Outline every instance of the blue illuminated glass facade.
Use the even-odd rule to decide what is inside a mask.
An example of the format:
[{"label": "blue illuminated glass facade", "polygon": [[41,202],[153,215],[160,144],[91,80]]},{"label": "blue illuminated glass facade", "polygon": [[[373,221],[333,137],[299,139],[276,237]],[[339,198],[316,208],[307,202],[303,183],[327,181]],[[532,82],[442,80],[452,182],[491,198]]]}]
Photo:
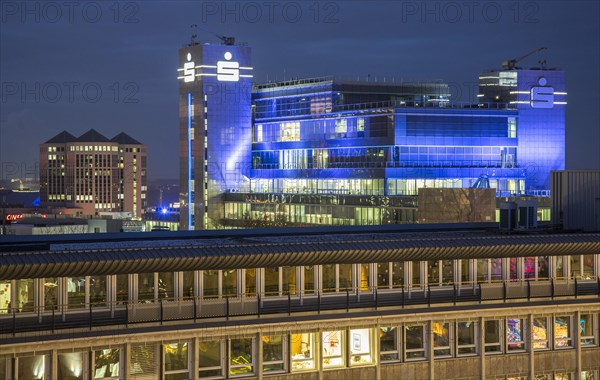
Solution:
[{"label": "blue illuminated glass facade", "polygon": [[[251,192],[376,195],[416,195],[419,187],[472,187],[480,176],[489,178],[489,183],[501,193],[517,195],[524,193],[526,173],[518,164],[519,140],[516,133],[519,116],[518,111],[500,103],[454,104],[448,101],[447,87],[442,84],[419,85],[401,84],[351,83],[319,82],[292,83],[256,89],[253,96],[255,106],[252,155],[253,171],[251,182]],[[299,101],[295,109],[290,106],[280,107],[280,99],[295,99]],[[347,104],[343,100],[349,98],[359,103]]]},{"label": "blue illuminated glass facade", "polygon": [[[389,83],[340,81],[330,77],[297,80],[252,86],[250,51],[247,47],[219,45],[193,45],[180,50],[181,141],[182,229],[218,228],[239,221],[259,220],[277,226],[288,222],[304,224],[369,224],[414,222],[418,188],[495,187],[498,196],[549,196],[549,171],[564,169],[564,111],[565,105],[564,72],[556,70],[516,70],[481,74],[478,101],[463,104],[451,102],[448,86],[443,83]],[[217,72],[224,61],[236,63],[239,77],[219,76]],[[189,80],[189,52],[193,56],[196,79]]]},{"label": "blue illuminated glass facade", "polygon": [[249,47],[243,46],[200,44],[193,44],[180,49],[178,76],[180,87],[180,171],[181,229],[185,230],[217,228],[223,214],[222,194],[248,187],[248,176],[251,166],[251,139],[252,111],[251,98],[253,70],[251,66],[251,51]]}]

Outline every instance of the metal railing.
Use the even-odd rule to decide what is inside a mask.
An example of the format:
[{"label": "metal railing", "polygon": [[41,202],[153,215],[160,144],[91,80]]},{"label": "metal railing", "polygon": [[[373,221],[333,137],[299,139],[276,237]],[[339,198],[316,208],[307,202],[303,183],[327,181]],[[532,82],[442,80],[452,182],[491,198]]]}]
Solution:
[{"label": "metal railing", "polygon": [[392,288],[374,288],[305,292],[292,292],[269,295],[255,293],[207,299],[202,297],[163,300],[147,303],[133,302],[95,305],[91,303],[84,308],[69,310],[69,305],[46,305],[31,309],[31,312],[21,312],[17,309],[0,309],[0,341],[24,333],[50,334],[71,329],[85,329],[92,330],[99,327],[114,326],[118,329],[125,329],[137,324],[151,323],[161,325],[166,322],[194,322],[213,318],[226,319],[243,316],[283,315],[288,316],[298,313],[318,313],[335,310],[345,312],[356,309],[368,309],[377,310],[382,307],[401,309],[414,306],[429,307],[438,304],[455,305],[462,304],[504,303],[517,300],[545,299],[549,300],[597,296],[600,300],[600,277],[590,279],[552,279],[540,281],[530,280],[515,280],[478,283],[455,283],[436,285],[403,286]]}]

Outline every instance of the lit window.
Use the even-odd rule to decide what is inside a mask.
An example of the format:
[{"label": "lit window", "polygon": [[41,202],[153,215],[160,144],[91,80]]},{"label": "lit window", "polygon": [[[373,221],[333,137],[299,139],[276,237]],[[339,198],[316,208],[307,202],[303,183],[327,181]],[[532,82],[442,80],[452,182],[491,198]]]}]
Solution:
[{"label": "lit window", "polygon": [[548,319],[545,317],[537,317],[533,319],[533,334],[532,338],[533,348],[537,350],[542,349],[549,349],[548,330]]},{"label": "lit window", "polygon": [[263,140],[263,128],[262,124],[258,124],[260,125],[257,125],[256,136],[256,142],[262,142]]},{"label": "lit window", "polygon": [[[83,353],[64,353],[62,354],[58,354],[58,377],[60,378],[78,380],[83,380]],[[35,380],[39,377],[34,377]]]},{"label": "lit window", "polygon": [[580,319],[581,341],[581,346],[596,346],[596,341],[594,323],[594,315],[590,314],[582,314]]},{"label": "lit window", "polygon": [[350,348],[350,366],[368,364],[372,363],[371,346],[371,329],[357,329],[353,330],[350,330],[349,340]]},{"label": "lit window", "polygon": [[508,137],[511,138],[516,138],[517,136],[517,125],[516,118],[512,117],[509,117],[508,120]]},{"label": "lit window", "polygon": [[507,329],[506,333],[507,349],[509,351],[521,351],[525,349],[525,334],[525,319],[510,318],[507,321]]},{"label": "lit window", "polygon": [[554,340],[555,348],[561,348],[572,347],[571,321],[571,316],[556,316],[554,323]]},{"label": "lit window", "polygon": [[292,372],[311,370],[315,369],[315,340],[314,333],[302,333],[298,334],[292,334],[290,343],[291,351],[291,366]]},{"label": "lit window", "polygon": [[339,119],[335,121],[335,132],[338,133],[346,133],[347,131],[347,119],[343,118],[344,119]]},{"label": "lit window", "polygon": [[120,364],[120,349],[105,349],[103,350],[98,350],[94,351],[94,379],[119,379],[120,373],[119,374]]},{"label": "lit window", "polygon": [[365,123],[365,119],[363,118],[358,118],[357,121],[357,130],[358,132],[362,132],[364,131]]},{"label": "lit window", "polygon": [[446,323],[434,322],[432,324],[433,336],[433,340],[434,356],[451,356],[450,337],[450,324]]},{"label": "lit window", "polygon": [[322,333],[323,361],[323,368],[328,368],[341,367],[345,365],[344,357],[343,342],[343,335],[342,331],[327,331]]}]

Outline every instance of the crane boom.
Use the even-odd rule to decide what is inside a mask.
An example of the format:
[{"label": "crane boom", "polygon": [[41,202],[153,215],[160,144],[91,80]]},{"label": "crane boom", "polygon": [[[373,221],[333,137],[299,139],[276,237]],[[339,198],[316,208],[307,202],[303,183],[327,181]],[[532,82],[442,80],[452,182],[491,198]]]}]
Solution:
[{"label": "crane boom", "polygon": [[510,70],[515,69],[517,63],[528,57],[533,54],[542,51],[546,50],[548,49],[544,47],[540,47],[540,48],[535,49],[520,57],[513,59],[507,60],[502,62],[502,69],[505,70]]}]

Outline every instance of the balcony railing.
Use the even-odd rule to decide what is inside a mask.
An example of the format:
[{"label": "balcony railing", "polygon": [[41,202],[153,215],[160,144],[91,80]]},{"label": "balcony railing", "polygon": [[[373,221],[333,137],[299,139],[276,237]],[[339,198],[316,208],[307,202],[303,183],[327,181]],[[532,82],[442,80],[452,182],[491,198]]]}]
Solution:
[{"label": "balcony railing", "polygon": [[220,297],[211,299],[197,297],[186,299],[174,299],[143,303],[90,304],[70,311],[68,305],[45,305],[27,312],[20,312],[16,309],[0,309],[0,342],[23,333],[50,334],[71,329],[92,329],[114,325],[116,329],[124,329],[143,323],[160,324],[175,321],[195,322],[212,318],[227,319],[243,316],[283,315],[288,317],[296,313],[320,313],[327,310],[344,313],[357,309],[377,310],[382,307],[400,309],[417,306],[428,307],[438,304],[454,305],[502,303],[515,300],[531,301],[537,299],[553,300],[576,299],[583,296],[600,296],[600,277],[592,279],[553,279],[537,281],[523,280],[500,281],[485,283],[460,283],[389,288],[343,289],[333,289],[329,291],[279,293],[275,295],[256,294]]}]

